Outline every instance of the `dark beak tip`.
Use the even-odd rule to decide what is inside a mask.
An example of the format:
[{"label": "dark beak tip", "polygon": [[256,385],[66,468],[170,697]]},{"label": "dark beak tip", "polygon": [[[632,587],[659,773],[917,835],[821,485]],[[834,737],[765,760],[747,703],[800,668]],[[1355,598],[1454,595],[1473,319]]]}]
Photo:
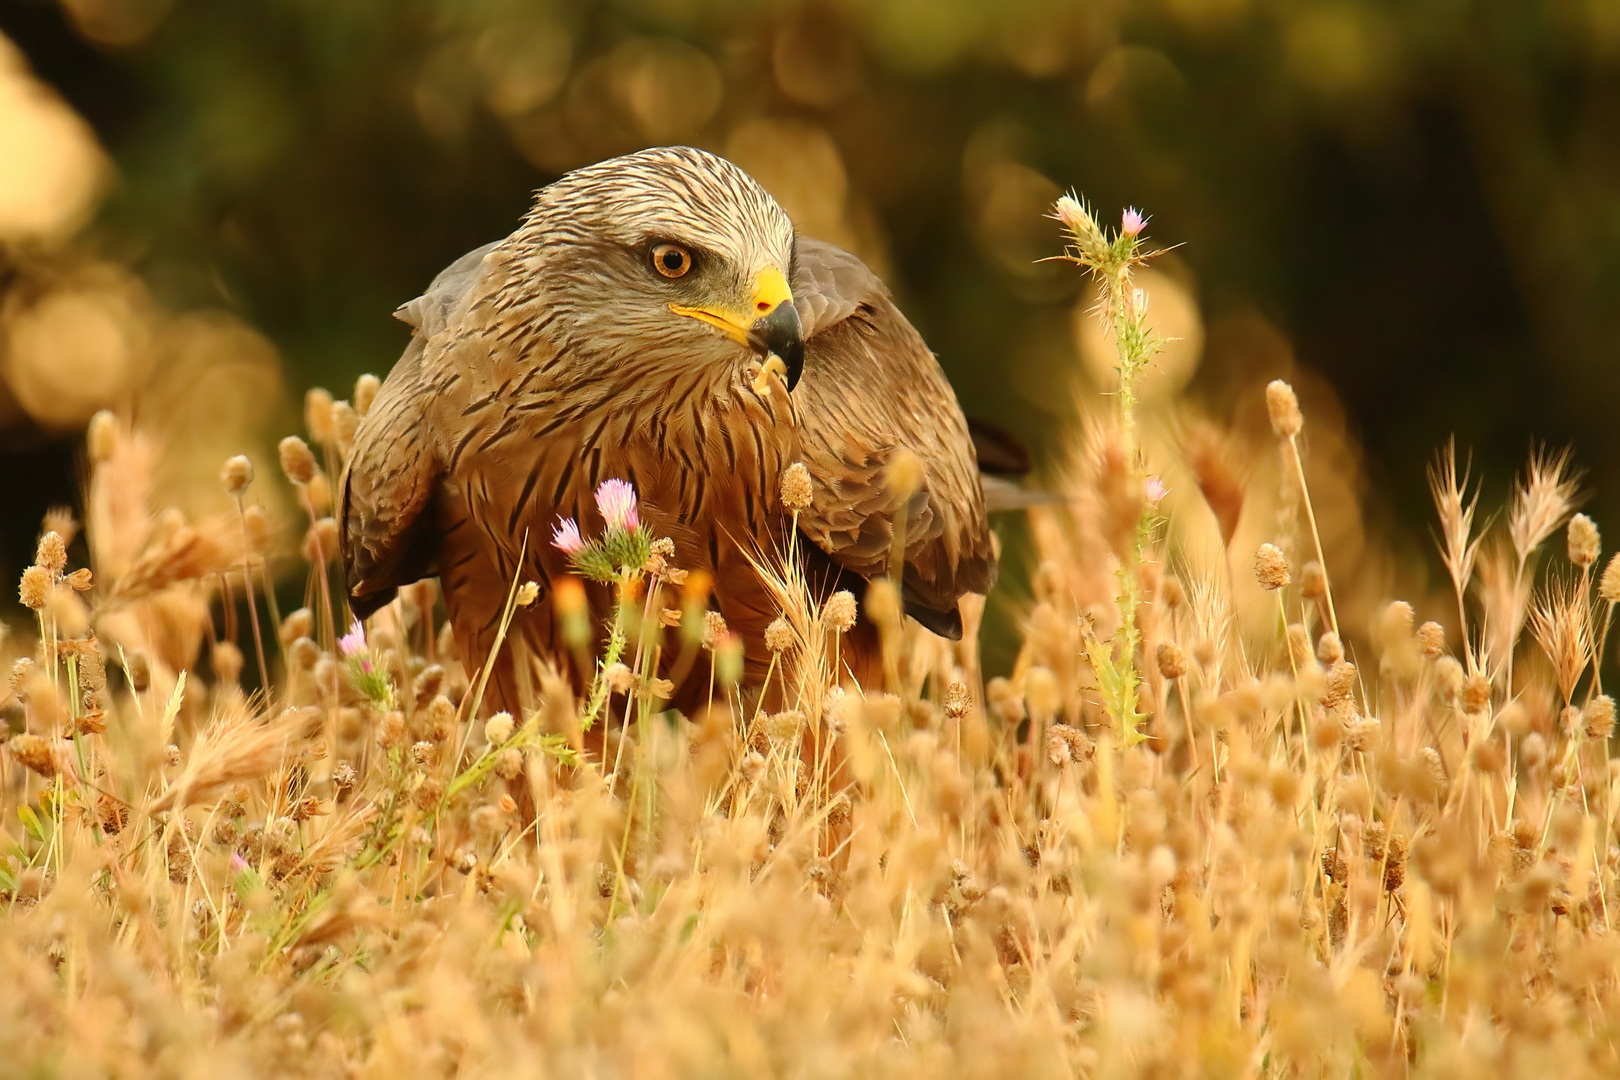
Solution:
[{"label": "dark beak tip", "polygon": [[775,354],[781,359],[787,371],[787,386],[790,392],[797,386],[803,369],[804,349],[801,324],[795,305],[784,302],[768,315],[756,321],[751,328],[749,336],[751,345],[763,355]]}]

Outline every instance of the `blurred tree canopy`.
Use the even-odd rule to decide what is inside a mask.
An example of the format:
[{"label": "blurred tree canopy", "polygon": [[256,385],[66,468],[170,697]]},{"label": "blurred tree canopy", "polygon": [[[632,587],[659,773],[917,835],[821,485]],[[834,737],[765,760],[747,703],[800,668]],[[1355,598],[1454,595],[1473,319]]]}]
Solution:
[{"label": "blurred tree canopy", "polygon": [[[1193,389],[1219,402],[1224,387],[1304,366],[1336,387],[1366,448],[1375,489],[1414,526],[1427,512],[1422,463],[1453,430],[1502,488],[1533,437],[1573,442],[1600,480],[1620,477],[1620,190],[1620,4],[1607,0],[1503,4],[1472,0],[1004,0],[342,0],[61,0],[2,0],[0,29],[96,131],[118,174],[89,236],[97,249],[132,266],[160,299],[178,309],[226,306],[278,345],[294,385],[347,386],[360,371],[386,372],[408,333],[388,315],[458,254],[514,228],[534,188],[581,164],[655,143],[688,142],[722,151],[759,176],[807,231],[848,245],[876,264],[937,352],[968,409],[1046,446],[1067,417],[1080,275],[1039,259],[1059,250],[1057,228],[1041,216],[1060,189],[1078,187],[1110,215],[1127,203],[1144,208],[1203,312],[1204,354]],[[1619,528],[1620,488],[1599,491],[1599,521]]]}]

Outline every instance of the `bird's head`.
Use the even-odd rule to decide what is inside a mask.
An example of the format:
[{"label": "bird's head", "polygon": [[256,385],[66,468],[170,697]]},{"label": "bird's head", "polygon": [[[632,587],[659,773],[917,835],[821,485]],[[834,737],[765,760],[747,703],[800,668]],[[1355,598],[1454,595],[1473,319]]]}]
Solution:
[{"label": "bird's head", "polygon": [[739,365],[751,356],[780,358],[791,391],[803,368],[801,325],[790,289],[794,233],[786,213],[754,180],[730,162],[698,149],[674,147],[647,150],[578,169],[540,192],[523,231],[536,250],[550,317],[564,347],[595,361],[632,365]]}]

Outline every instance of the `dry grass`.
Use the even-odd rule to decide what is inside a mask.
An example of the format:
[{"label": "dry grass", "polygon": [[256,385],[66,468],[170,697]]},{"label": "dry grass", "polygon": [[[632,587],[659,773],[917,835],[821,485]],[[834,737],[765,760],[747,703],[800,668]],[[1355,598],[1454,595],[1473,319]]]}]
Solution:
[{"label": "dry grass", "polygon": [[[548,675],[533,715],[474,719],[477,677],[458,662],[425,586],[375,618],[364,653],[340,654],[322,564],[311,569],[308,608],[280,618],[264,586],[272,542],[232,502],[245,487],[238,465],[218,521],[189,524],[148,505],[149,448],[109,419],[91,427],[90,590],[47,539],[29,579],[41,631],[10,682],[3,786],[0,1048],[13,1076],[831,1075],[1332,1076],[1614,1075],[1620,879],[1612,705],[1593,671],[1620,588],[1594,570],[1595,528],[1557,543],[1575,493],[1564,457],[1538,457],[1495,531],[1476,531],[1473,498],[1449,455],[1433,473],[1443,550],[1456,598],[1414,597],[1457,621],[1419,626],[1411,606],[1333,589],[1326,571],[1339,550],[1315,525],[1356,511],[1310,495],[1310,430],[1284,409],[1275,451],[1246,462],[1241,440],[1207,426],[1179,426],[1184,460],[1135,461],[1107,422],[1074,439],[1067,503],[1031,511],[1039,559],[1013,673],[981,683],[977,655],[889,617],[896,599],[886,584],[866,601],[887,630],[888,687],[839,685],[838,644],[847,614],[765,560],[784,611],[772,673],[785,708],[758,716],[722,678],[707,712],[679,719],[659,713],[655,636],[725,654],[728,636],[679,587],[680,552],[652,557],[601,696],[606,752],[575,755],[584,701]],[[329,560],[328,492],[353,420],[325,396],[310,400],[318,461],[298,461],[310,558]],[[1103,707],[1097,663],[1139,672],[1143,739]],[[1120,564],[1134,567],[1136,649],[1115,651]],[[1147,468],[1195,479],[1154,511],[1133,476]],[[1232,548],[1258,511],[1268,532],[1264,591],[1252,579],[1254,547]],[[244,657],[262,653],[276,677],[268,699],[239,689]],[[233,616],[243,591],[265,604],[263,641]],[[1218,559],[1193,554],[1192,520],[1214,520]]]}]

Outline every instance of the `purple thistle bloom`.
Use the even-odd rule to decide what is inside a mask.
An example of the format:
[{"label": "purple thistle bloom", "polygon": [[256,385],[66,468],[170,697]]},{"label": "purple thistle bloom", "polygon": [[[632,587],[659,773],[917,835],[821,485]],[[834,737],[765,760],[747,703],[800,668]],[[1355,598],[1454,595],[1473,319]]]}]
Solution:
[{"label": "purple thistle bloom", "polygon": [[240,854],[233,852],[229,859],[229,864],[233,873],[239,874],[244,872],[249,869],[249,864]]},{"label": "purple thistle bloom", "polygon": [[633,531],[640,526],[638,511],[637,498],[634,488],[627,482],[619,479],[609,479],[601,483],[595,494],[595,500],[609,530]]},{"label": "purple thistle bloom", "polygon": [[563,519],[559,517],[558,523],[554,528],[551,544],[566,555],[571,557],[582,551],[586,546],[576,521],[572,518]]},{"label": "purple thistle bloom", "polygon": [[1133,208],[1126,208],[1122,215],[1121,231],[1125,235],[1135,237],[1141,233],[1146,223],[1146,219],[1140,212]]},{"label": "purple thistle bloom", "polygon": [[338,642],[339,649],[344,656],[351,656],[366,650],[367,646],[364,628],[359,619],[355,619],[352,624],[348,633],[342,636]]}]

